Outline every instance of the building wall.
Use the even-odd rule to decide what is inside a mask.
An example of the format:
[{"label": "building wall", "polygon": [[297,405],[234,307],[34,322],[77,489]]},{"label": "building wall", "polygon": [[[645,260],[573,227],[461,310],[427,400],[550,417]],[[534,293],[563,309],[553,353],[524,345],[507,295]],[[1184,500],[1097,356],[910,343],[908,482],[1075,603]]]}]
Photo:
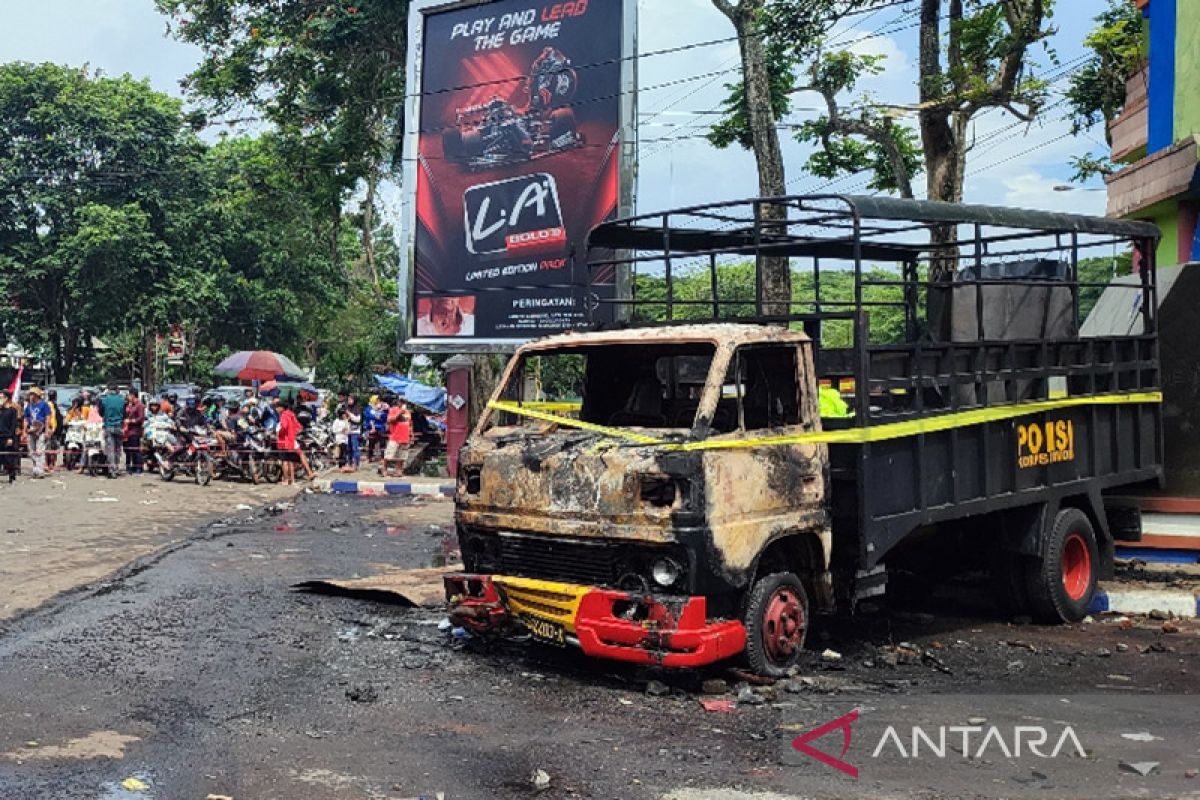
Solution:
[{"label": "building wall", "polygon": [[1194,134],[1200,134],[1200,0],[1184,0],[1178,3],[1175,48],[1174,141],[1180,141]]},{"label": "building wall", "polygon": [[[1153,154],[1171,146],[1175,140],[1174,131],[1174,113],[1176,86],[1176,48],[1177,0],[1152,0],[1148,10],[1150,36],[1148,93],[1149,99],[1148,139],[1147,152]],[[1183,6],[1193,4],[1198,0],[1184,0]]]}]

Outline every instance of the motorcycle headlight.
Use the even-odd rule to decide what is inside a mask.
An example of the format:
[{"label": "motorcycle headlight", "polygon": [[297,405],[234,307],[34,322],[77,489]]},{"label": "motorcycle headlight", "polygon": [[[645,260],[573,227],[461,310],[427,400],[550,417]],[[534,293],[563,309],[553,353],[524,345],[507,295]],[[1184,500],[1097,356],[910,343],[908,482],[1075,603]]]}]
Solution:
[{"label": "motorcycle headlight", "polygon": [[651,576],[655,583],[664,588],[668,588],[676,584],[682,575],[683,570],[679,563],[668,557],[663,557],[656,560],[652,565]]}]

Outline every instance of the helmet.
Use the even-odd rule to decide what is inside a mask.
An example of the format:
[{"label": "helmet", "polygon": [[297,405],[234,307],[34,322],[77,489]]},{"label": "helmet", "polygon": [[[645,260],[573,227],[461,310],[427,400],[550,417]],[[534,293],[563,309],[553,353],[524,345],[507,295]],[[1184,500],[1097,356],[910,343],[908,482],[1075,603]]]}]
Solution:
[{"label": "helmet", "polygon": [[193,408],[197,406],[197,397],[192,396],[185,399],[185,405],[189,408]]}]

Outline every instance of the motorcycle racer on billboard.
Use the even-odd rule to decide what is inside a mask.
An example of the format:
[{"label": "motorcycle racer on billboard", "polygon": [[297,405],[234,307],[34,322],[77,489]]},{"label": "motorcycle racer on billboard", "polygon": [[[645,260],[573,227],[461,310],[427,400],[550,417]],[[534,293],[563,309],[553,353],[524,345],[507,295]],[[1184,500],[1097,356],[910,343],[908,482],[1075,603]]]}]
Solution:
[{"label": "motorcycle racer on billboard", "polygon": [[580,146],[585,142],[577,127],[574,111],[564,107],[573,98],[578,86],[578,77],[568,57],[556,48],[546,47],[531,66],[530,75],[523,79],[530,91],[530,100],[524,111],[495,95],[487,103],[455,109],[455,126],[443,133],[443,152],[446,159],[461,164],[474,171],[527,162]]}]

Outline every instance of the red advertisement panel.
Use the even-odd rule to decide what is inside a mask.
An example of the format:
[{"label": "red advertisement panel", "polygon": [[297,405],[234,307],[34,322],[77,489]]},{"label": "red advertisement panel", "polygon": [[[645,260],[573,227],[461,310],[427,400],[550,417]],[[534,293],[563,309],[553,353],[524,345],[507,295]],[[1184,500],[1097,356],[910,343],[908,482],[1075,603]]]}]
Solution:
[{"label": "red advertisement panel", "polygon": [[[591,227],[617,215],[620,164],[622,3],[612,0],[531,3],[527,0],[499,0],[427,15],[424,31],[416,197],[414,334],[421,338],[527,339],[581,326],[585,319],[586,236]],[[592,289],[611,297],[611,286]]]}]

